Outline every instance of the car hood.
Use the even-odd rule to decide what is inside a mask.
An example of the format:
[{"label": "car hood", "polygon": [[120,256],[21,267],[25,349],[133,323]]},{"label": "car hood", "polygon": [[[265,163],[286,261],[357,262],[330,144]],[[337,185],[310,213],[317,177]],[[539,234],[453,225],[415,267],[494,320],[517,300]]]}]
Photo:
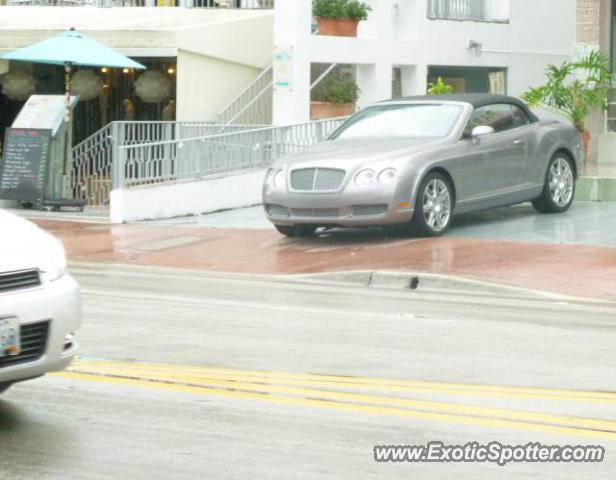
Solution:
[{"label": "car hood", "polygon": [[298,153],[281,158],[275,166],[310,164],[321,161],[334,160],[338,162],[349,162],[353,165],[359,165],[370,162],[390,159],[435,149],[447,142],[443,139],[425,138],[394,139],[390,138],[373,138],[369,139],[349,139],[326,141],[320,143],[313,147]]},{"label": "car hood", "polygon": [[48,263],[49,258],[53,251],[55,239],[31,222],[8,212],[0,209],[0,272],[6,272],[34,268],[40,268]]}]

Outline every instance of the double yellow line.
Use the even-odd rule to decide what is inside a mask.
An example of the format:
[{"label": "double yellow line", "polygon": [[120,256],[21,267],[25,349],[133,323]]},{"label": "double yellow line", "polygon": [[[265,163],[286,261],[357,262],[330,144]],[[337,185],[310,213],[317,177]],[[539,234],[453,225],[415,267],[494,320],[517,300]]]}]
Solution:
[{"label": "double yellow line", "polygon": [[596,419],[467,404],[414,399],[402,396],[410,394],[451,395],[476,398],[525,399],[610,405],[616,404],[616,393],[517,387],[492,386],[395,380],[308,374],[293,374],[203,367],[97,361],[77,363],[67,372],[58,375],[69,379],[119,384],[189,393],[258,400],[279,404],[323,408],[460,424],[520,430],[616,440],[616,420]]}]

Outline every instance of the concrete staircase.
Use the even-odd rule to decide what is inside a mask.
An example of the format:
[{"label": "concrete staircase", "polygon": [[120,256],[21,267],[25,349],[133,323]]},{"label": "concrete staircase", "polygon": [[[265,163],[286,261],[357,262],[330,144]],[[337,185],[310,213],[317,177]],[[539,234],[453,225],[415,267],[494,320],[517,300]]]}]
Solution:
[{"label": "concrete staircase", "polygon": [[608,108],[606,113],[605,132],[600,134],[598,140],[598,163],[593,163],[588,165],[585,170],[577,185],[576,200],[616,202],[616,88],[612,88],[608,94]]},{"label": "concrete staircase", "polygon": [[589,201],[616,202],[616,163],[614,164],[592,164],[588,166],[582,176],[579,180],[577,186],[575,199],[579,201]]}]

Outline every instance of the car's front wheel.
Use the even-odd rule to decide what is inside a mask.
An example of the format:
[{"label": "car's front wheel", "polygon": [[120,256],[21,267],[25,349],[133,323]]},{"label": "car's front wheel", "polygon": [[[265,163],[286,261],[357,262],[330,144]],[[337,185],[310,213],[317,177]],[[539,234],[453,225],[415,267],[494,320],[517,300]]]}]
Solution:
[{"label": "car's front wheel", "polygon": [[276,230],[283,235],[291,238],[296,237],[308,237],[314,234],[316,230],[316,227],[301,225],[293,225],[289,226],[285,225],[275,225]]},{"label": "car's front wheel", "polygon": [[574,198],[575,190],[575,178],[573,164],[569,157],[561,153],[556,153],[551,160],[546,174],[544,186],[541,196],[533,202],[534,208],[541,213],[562,213],[569,209]]},{"label": "car's front wheel", "polygon": [[4,393],[12,384],[13,383],[0,383],[0,394]]},{"label": "car's front wheel", "polygon": [[432,237],[439,236],[445,233],[451,223],[453,208],[453,196],[452,187],[448,179],[443,175],[437,172],[432,172],[427,175],[420,186],[418,193],[415,212],[413,220],[413,228],[416,233],[421,236],[428,236]]}]

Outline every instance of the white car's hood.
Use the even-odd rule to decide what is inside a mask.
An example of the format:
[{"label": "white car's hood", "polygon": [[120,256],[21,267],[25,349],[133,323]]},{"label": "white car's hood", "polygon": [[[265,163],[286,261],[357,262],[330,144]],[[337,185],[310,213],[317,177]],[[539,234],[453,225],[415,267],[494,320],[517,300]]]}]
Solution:
[{"label": "white car's hood", "polygon": [[31,222],[15,215],[0,209],[0,273],[33,268],[42,268],[49,263],[49,259],[57,250],[57,240]]}]

